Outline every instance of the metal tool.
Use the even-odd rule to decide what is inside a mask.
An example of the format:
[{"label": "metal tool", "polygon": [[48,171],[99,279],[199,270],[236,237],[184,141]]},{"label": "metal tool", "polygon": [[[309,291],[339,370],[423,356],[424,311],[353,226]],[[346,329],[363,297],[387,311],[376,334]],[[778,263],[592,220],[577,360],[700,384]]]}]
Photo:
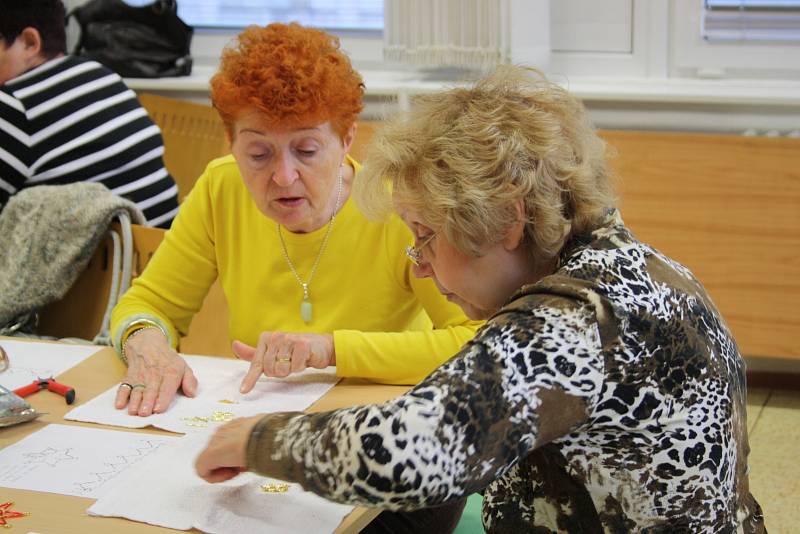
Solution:
[{"label": "metal tool", "polygon": [[60,383],[52,378],[43,379],[39,378],[28,385],[14,390],[14,393],[23,398],[43,389],[46,389],[64,396],[67,404],[71,404],[74,402],[76,394],[74,388]]}]

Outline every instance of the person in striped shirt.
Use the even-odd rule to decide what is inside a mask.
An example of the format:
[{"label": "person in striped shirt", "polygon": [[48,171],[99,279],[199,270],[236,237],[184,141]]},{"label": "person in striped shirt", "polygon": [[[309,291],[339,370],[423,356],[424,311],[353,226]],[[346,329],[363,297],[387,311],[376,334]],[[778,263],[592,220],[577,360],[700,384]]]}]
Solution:
[{"label": "person in striped shirt", "polygon": [[61,0],[2,0],[3,16],[0,20],[0,210],[6,204],[10,196],[24,188],[40,185],[56,185],[85,181],[101,183],[114,193],[133,201],[143,212],[149,225],[168,229],[178,210],[177,186],[163,164],[163,140],[159,130],[139,103],[135,93],[126,86],[120,76],[94,61],[66,54],[65,10]]}]

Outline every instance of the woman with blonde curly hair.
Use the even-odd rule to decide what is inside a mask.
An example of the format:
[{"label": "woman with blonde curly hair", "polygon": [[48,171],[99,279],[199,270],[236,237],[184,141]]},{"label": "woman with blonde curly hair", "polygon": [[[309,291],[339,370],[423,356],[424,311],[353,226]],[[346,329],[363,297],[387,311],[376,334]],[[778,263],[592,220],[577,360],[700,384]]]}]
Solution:
[{"label": "woman with blonde curly hair", "polygon": [[390,122],[375,139],[356,193],[367,213],[379,213],[393,206],[418,239],[408,250],[418,276],[433,278],[440,291],[474,317],[489,319],[470,343],[403,397],[386,403],[317,414],[275,414],[237,420],[220,429],[196,462],[197,474],[215,483],[246,469],[295,482],[330,499],[402,510],[444,503],[483,489],[483,522],[488,532],[764,532],[762,510],[748,490],[744,368],[734,339],[705,291],[688,270],[633,237],[616,211],[602,144],[579,101],[535,72],[507,66],[473,86],[419,98],[409,116]]}]

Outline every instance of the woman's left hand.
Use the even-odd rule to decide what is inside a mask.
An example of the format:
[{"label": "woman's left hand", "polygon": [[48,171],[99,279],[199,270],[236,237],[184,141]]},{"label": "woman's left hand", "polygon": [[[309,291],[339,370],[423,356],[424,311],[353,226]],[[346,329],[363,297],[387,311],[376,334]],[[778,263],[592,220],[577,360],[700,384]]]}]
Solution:
[{"label": "woman's left hand", "polygon": [[273,377],[285,377],[292,373],[297,373],[309,367],[322,369],[335,364],[335,350],[332,334],[317,334],[274,332],[263,332],[259,338],[258,344],[255,348],[235,340],[232,348],[238,357],[250,362],[250,367],[242,382],[240,389],[241,394],[251,391],[262,374]]},{"label": "woman's left hand", "polygon": [[248,441],[253,428],[264,415],[259,415],[250,417],[235,419],[219,428],[214,434],[204,450],[200,453],[195,462],[195,468],[198,476],[211,483],[216,483],[228,480],[247,470],[246,463],[246,453]]}]

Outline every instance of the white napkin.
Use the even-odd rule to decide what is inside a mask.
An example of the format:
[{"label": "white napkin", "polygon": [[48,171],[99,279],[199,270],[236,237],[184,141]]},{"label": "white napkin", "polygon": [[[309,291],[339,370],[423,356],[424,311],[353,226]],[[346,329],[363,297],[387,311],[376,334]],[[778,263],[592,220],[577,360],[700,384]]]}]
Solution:
[{"label": "white napkin", "polygon": [[343,518],[353,510],[352,506],[333,503],[311,493],[303,491],[299,485],[291,484],[287,493],[265,493],[260,485],[281,482],[249,473],[244,473],[224,483],[210,485],[198,477],[194,469],[194,461],[209,439],[208,433],[192,433],[165,445],[119,477],[108,491],[87,510],[90,515],[120,517],[165,527],[184,530],[194,528],[211,533],[321,533],[329,533],[335,530]]},{"label": "white napkin", "polygon": [[54,377],[68,370],[104,348],[93,345],[82,345],[61,343],[57,344],[53,343],[34,342],[3,339],[0,343],[8,354],[10,364],[8,369],[0,375],[0,385],[12,390],[30,384],[35,380]]},{"label": "white napkin", "polygon": [[95,499],[101,497],[107,489],[113,487],[114,480],[128,470],[135,470],[143,459],[167,444],[180,438],[175,436],[155,435],[73,425],[48,424],[18,441],[0,450],[0,487],[62,494]]},{"label": "white napkin", "polygon": [[243,417],[264,413],[288,411],[302,411],[326,393],[339,380],[333,368],[322,370],[309,369],[283,379],[262,377],[251,392],[245,395],[239,393],[241,382],[249,366],[248,362],[233,359],[197,356],[183,356],[197,377],[199,385],[196,396],[191,398],[178,394],[168,410],[164,413],[143,417],[128,415],[127,409],[117,410],[114,406],[118,385],[67,413],[64,419],[132,428],[143,428],[151,425],[171,432],[184,433],[216,427],[234,417]]}]

